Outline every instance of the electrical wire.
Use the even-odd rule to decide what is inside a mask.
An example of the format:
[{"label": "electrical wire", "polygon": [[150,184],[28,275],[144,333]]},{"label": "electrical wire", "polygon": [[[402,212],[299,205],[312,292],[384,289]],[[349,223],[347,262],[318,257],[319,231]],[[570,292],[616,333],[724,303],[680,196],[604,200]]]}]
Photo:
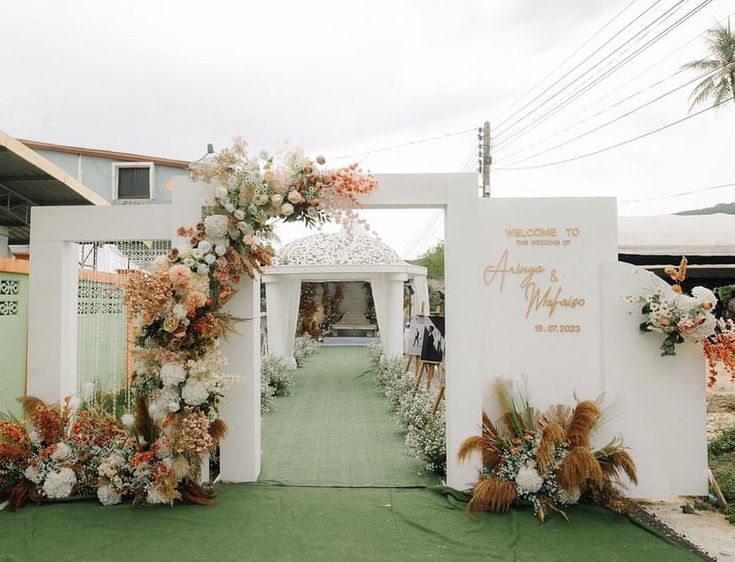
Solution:
[{"label": "electrical wire", "polygon": [[368,155],[393,150],[415,145],[441,140],[448,138],[465,134],[476,131],[476,127],[471,128],[415,140],[366,151],[349,154],[330,157],[330,160],[336,160],[367,156]]},{"label": "electrical wire", "polygon": [[496,126],[502,129],[503,125],[519,113],[535,102],[551,90],[555,86],[589,60],[639,19],[661,2],[661,0],[655,0],[653,4],[647,8],[641,13],[586,57],[536,96],[525,104],[504,120],[498,122]]},{"label": "electrical wire", "polygon": [[723,104],[732,101],[730,97],[711,106],[673,122],[653,130],[610,146],[574,157],[554,162],[528,166],[514,167],[502,167],[496,169],[507,171],[526,170],[542,168],[564,164],[606,152],[652,135],[698,116]]},{"label": "electrical wire", "polygon": [[701,193],[703,192],[716,190],[735,186],[735,182],[731,183],[728,183],[705,187],[674,194],[645,198],[621,200],[618,202],[623,203],[631,203],[655,201],[666,199],[670,199],[688,195]]},{"label": "electrical wire", "polygon": [[[504,109],[496,118],[499,126],[502,122],[503,116],[509,112],[528,95],[534,90],[539,87],[549,78],[584,49],[590,43],[595,39],[608,27],[613,23],[638,0],[632,0],[610,20],[609,20],[600,28],[594,33],[579,47],[570,55],[565,59],[535,85],[520,96],[509,106]],[[531,103],[535,100],[531,100]]]},{"label": "electrical wire", "polygon": [[643,104],[601,124],[594,128],[589,130],[563,142],[531,155],[511,163],[507,165],[512,167],[572,143],[621,120],[651,105],[680,90],[685,87],[716,73],[720,69],[716,69],[702,74],[654,98]]},{"label": "electrical wire", "polygon": [[710,4],[714,0],[705,0],[688,12],[678,20],[660,32],[654,37],[647,42],[590,83],[577,90],[543,114],[513,133],[507,138],[498,142],[497,146],[500,147],[505,144],[516,141],[533,127],[546,120],[571,103],[632,60],[679,26]]}]

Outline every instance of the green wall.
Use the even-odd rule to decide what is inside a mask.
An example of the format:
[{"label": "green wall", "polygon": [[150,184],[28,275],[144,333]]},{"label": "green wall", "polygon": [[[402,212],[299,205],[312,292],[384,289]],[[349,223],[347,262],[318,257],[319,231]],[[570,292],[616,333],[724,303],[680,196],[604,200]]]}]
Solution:
[{"label": "green wall", "polygon": [[0,272],[0,411],[16,416],[20,416],[20,406],[16,399],[22,396],[25,391],[26,356],[27,346],[28,304],[28,276],[23,274]]}]

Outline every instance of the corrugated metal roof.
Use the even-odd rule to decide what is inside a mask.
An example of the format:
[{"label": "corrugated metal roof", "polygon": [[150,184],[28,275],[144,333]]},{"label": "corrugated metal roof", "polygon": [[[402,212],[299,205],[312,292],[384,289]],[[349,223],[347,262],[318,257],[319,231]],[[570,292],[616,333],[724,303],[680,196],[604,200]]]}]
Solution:
[{"label": "corrugated metal roof", "polygon": [[74,205],[108,205],[106,200],[46,159],[6,133],[0,131],[0,225],[9,227],[9,243],[14,244],[27,244],[30,236],[30,207],[35,206]]}]

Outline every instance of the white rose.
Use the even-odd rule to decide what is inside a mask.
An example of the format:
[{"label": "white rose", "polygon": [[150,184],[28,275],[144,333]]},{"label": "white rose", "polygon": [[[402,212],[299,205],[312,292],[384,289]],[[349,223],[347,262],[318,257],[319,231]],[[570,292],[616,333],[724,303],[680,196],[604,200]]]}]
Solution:
[{"label": "white rose", "polygon": [[192,267],[196,264],[196,262],[193,257],[188,257],[183,259],[183,263],[189,267],[191,268]]},{"label": "white rose", "polygon": [[216,256],[213,254],[209,253],[205,255],[204,260],[208,265],[210,265],[216,261]]},{"label": "white rose", "polygon": [[215,248],[215,252],[218,256],[222,256],[226,253],[227,249],[225,245],[223,244],[218,244]]},{"label": "white rose", "polygon": [[277,207],[281,205],[283,203],[283,199],[282,195],[278,194],[274,194],[271,198],[271,201],[273,205]]},{"label": "white rose", "polygon": [[192,257],[197,260],[201,259],[205,253],[202,249],[197,248],[192,249]]},{"label": "white rose", "polygon": [[241,221],[245,218],[245,214],[243,210],[241,209],[236,209],[234,212],[234,214],[235,218],[239,221]]},{"label": "white rose", "polygon": [[292,215],[294,211],[294,206],[289,203],[285,203],[281,206],[280,213],[280,214],[284,216],[288,216]]},{"label": "white rose", "polygon": [[212,248],[212,244],[208,241],[207,240],[203,240],[198,243],[197,248],[199,250],[204,254],[208,253]]},{"label": "white rose", "polygon": [[197,267],[197,273],[200,274],[207,274],[209,273],[209,269],[208,265],[204,264],[199,264]]}]

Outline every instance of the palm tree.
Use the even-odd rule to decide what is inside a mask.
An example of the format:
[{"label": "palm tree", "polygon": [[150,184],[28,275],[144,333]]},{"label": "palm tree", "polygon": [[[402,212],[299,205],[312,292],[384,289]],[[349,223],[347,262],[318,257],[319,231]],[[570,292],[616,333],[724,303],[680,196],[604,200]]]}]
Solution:
[{"label": "palm tree", "polygon": [[718,25],[707,31],[706,35],[710,57],[690,62],[681,68],[708,73],[707,77],[697,84],[690,97],[692,103],[690,110],[697,105],[711,100],[715,106],[728,99],[735,101],[735,36],[731,33],[729,19],[726,27],[722,25]]}]

